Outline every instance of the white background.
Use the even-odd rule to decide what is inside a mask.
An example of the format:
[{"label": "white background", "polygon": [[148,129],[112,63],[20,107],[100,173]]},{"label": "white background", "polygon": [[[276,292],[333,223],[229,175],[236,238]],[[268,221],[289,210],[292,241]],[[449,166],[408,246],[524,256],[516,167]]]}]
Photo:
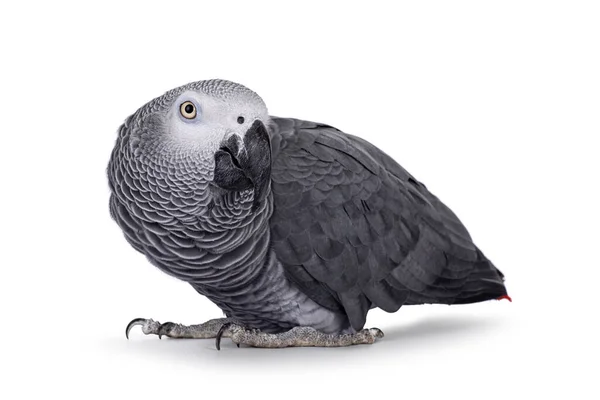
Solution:
[{"label": "white background", "polygon": [[[600,10],[596,1],[503,1],[325,2],[279,3],[194,1],[157,5],[146,2],[89,5],[45,2],[0,6],[1,59],[1,205],[0,351],[3,398],[138,398],[151,399],[310,398],[443,399],[598,398],[598,364],[599,210]],[[157,271],[127,244],[108,212],[105,170],[120,122],[148,100],[186,82],[219,77],[243,83],[263,96],[272,114],[320,121],[361,136],[383,148],[459,214],[479,246],[507,276],[506,284],[514,300],[463,306],[423,306],[402,308],[397,314],[372,311],[366,325],[382,328],[387,336],[375,345],[336,349],[237,349],[228,341],[218,353],[212,341],[159,340],[134,330],[128,342],[123,335],[126,322],[137,316],[194,324],[221,315],[218,309],[186,285]]]}]

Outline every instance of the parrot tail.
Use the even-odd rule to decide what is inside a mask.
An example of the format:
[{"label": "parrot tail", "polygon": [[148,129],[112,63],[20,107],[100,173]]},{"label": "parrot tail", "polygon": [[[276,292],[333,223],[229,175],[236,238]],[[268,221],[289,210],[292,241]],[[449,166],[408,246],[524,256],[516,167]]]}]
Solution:
[{"label": "parrot tail", "polygon": [[463,304],[474,303],[489,300],[496,300],[507,299],[512,302],[510,297],[504,284],[504,276],[501,271],[496,268],[480,251],[478,251],[480,260],[475,263],[475,269],[471,274],[465,283],[460,293],[455,300],[453,304]]}]

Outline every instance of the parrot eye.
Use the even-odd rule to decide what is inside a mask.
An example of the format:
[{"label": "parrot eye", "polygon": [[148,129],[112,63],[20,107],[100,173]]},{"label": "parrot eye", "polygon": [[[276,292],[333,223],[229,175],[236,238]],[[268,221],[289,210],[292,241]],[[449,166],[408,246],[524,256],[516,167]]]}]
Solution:
[{"label": "parrot eye", "polygon": [[244,117],[240,116],[237,118],[237,122],[240,124],[243,124],[245,120]]},{"label": "parrot eye", "polygon": [[196,117],[197,113],[195,105],[190,101],[184,101],[180,106],[180,112],[183,117],[187,119],[193,119]]}]

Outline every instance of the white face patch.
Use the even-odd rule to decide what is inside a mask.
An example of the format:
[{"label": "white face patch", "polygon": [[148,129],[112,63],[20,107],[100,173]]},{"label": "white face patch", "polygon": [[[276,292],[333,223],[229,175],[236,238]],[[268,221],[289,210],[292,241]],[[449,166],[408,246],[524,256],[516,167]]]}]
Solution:
[{"label": "white face patch", "polygon": [[267,110],[264,106],[249,98],[237,98],[219,99],[199,91],[189,90],[179,95],[172,104],[166,116],[166,133],[177,140],[187,144],[191,144],[195,147],[200,147],[212,153],[218,149],[223,140],[233,135],[238,135],[242,144],[244,135],[257,118],[266,124],[268,120]]}]

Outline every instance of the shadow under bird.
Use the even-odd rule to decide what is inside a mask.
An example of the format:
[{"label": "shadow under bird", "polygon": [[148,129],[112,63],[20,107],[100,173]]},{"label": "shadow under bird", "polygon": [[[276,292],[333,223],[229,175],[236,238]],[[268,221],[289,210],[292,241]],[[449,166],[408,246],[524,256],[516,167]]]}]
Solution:
[{"label": "shadow under bird", "polygon": [[367,141],[324,124],[270,116],[261,97],[244,86],[224,80],[209,80],[191,83],[172,90],[142,106],[121,125],[107,170],[111,193],[109,210],[130,244],[160,270],[186,282],[217,305],[226,317],[191,326],[137,317],[126,327],[126,336],[134,325],[141,325],[143,333],[178,338],[216,338],[219,349],[221,337],[230,337],[234,343],[258,347],[316,346],[342,346],[373,343],[384,334],[377,328],[363,329],[369,309],[377,307],[391,313],[403,306],[428,303],[463,304],[508,297],[502,274],[477,247],[456,215],[393,159]]}]

